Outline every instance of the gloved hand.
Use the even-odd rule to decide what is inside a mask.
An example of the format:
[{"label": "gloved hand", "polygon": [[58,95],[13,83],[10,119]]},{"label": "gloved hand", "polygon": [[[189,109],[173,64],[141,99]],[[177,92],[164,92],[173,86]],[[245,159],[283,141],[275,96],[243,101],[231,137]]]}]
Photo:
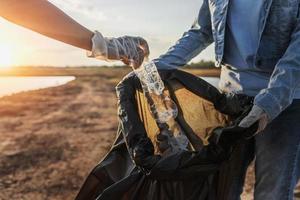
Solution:
[{"label": "gloved hand", "polygon": [[244,128],[248,128],[256,122],[258,122],[258,129],[256,133],[258,133],[264,130],[269,122],[269,120],[268,115],[265,113],[266,112],[259,107],[260,106],[254,105],[248,115],[244,118],[242,120],[239,124],[240,127]]},{"label": "gloved hand", "polygon": [[149,48],[147,42],[143,38],[139,37],[133,37],[127,36],[116,38],[110,38],[104,37],[100,32],[96,31],[92,39],[92,51],[88,53],[88,57],[91,57],[106,60],[121,60],[122,62],[135,68],[138,68],[143,62],[145,57],[148,57],[149,53]]}]

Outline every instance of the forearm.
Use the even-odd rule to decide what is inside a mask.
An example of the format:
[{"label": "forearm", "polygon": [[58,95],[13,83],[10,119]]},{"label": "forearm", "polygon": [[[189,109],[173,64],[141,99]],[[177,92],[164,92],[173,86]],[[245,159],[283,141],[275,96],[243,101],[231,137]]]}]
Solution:
[{"label": "forearm", "polygon": [[162,69],[168,68],[179,67],[183,66],[189,62],[193,58],[213,42],[212,30],[210,13],[207,0],[204,0],[199,13],[197,21],[193,25],[190,30],[185,33],[184,34],[173,47],[170,48],[167,53],[163,55],[159,58],[155,60],[155,62],[158,68]]},{"label": "forearm", "polygon": [[193,32],[193,30],[189,30],[191,31],[185,33],[181,39],[172,47],[168,50],[168,52],[164,54],[157,59],[154,60],[154,61],[158,68],[163,69],[174,68],[181,67],[187,64],[190,60],[196,56],[204,49],[210,44],[212,43],[212,40],[209,35],[201,34]]},{"label": "forearm", "polygon": [[83,49],[90,50],[92,46],[91,41],[92,35],[93,37],[93,32],[84,27],[78,23],[59,9],[49,2],[45,0],[0,0],[0,15],[6,19],[14,23],[32,30],[41,34],[60,41]]}]

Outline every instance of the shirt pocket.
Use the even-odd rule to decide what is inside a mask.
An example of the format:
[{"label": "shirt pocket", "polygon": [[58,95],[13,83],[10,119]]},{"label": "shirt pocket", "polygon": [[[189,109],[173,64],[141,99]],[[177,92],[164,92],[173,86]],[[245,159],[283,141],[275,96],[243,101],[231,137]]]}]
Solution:
[{"label": "shirt pocket", "polygon": [[272,5],[272,6],[287,7],[293,7],[297,5],[299,1],[300,0],[273,0]]},{"label": "shirt pocket", "polygon": [[291,29],[296,20],[297,17],[299,13],[299,4],[298,0],[273,0],[274,2],[272,3],[270,11],[268,16],[267,23],[268,24],[274,28],[280,31],[285,31]]},{"label": "shirt pocket", "polygon": [[298,0],[274,0],[267,18],[266,24],[264,32],[264,38],[269,44],[273,48],[268,51],[273,56],[282,56],[286,49],[289,43],[293,29],[297,20],[298,8]]}]

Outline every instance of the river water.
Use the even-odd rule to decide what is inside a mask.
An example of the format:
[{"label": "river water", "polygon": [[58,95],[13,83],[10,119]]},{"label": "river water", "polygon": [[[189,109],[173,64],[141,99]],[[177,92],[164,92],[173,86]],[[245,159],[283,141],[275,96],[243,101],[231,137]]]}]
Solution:
[{"label": "river water", "polygon": [[217,77],[200,77],[215,87],[218,88],[218,84],[220,79]]},{"label": "river water", "polygon": [[[51,87],[59,86],[67,83],[75,79],[75,77],[71,76],[37,76],[35,77],[0,77],[0,97],[2,96],[9,95],[20,92],[33,90]],[[219,78],[213,77],[201,77],[205,80],[216,87],[217,87],[219,80]]]},{"label": "river water", "polygon": [[75,79],[75,77],[71,76],[44,76],[38,77],[40,76],[37,76],[33,77],[0,77],[0,97],[2,96],[9,95],[20,92],[33,90],[51,87],[59,86],[67,83]]}]

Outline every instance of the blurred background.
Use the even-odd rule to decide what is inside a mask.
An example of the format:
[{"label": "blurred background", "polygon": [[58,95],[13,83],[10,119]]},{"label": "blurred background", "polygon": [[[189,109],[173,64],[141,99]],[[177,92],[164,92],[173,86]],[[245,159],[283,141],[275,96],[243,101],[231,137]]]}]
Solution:
[{"label": "blurred background", "polygon": [[[117,62],[106,62],[87,58],[84,51],[48,38],[8,22],[0,17],[0,189],[0,200],[12,199],[57,200],[62,200],[74,199],[87,175],[109,150],[114,140],[118,125],[117,114],[117,103],[114,87],[131,69]],[[202,0],[154,0],[150,1],[132,0],[113,0],[109,1],[99,0],[50,0],[54,4],[90,30],[100,30],[104,35],[115,37],[125,35],[143,36],[149,43],[151,52],[150,58],[155,58],[166,51],[192,24],[197,16]],[[219,70],[214,67],[214,57],[213,46],[210,46],[183,69],[213,82],[218,82]],[[244,197],[248,200],[252,190],[253,180],[253,170],[251,167],[247,180]]]}]

